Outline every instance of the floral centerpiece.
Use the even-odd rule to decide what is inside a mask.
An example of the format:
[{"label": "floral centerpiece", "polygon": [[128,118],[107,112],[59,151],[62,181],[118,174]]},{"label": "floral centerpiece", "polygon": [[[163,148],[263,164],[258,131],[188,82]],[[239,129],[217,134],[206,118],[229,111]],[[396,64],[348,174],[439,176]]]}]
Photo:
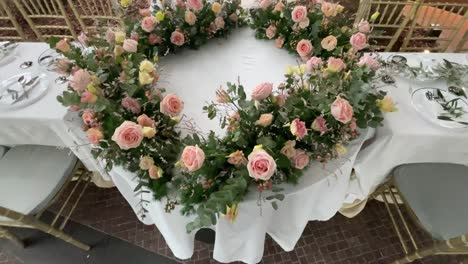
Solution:
[{"label": "floral centerpiece", "polygon": [[[227,128],[227,135],[220,137],[211,132],[206,138],[195,133],[182,140],[176,129],[183,107],[183,101],[175,94],[165,94],[165,89],[158,87],[158,57],[185,47],[197,48],[211,38],[225,36],[231,28],[240,24],[245,13],[239,6],[239,2],[217,1],[210,3],[199,0],[180,0],[171,5],[163,1],[160,6],[139,9],[139,19],[128,19],[124,28],[110,28],[105,32],[82,34],[79,39],[80,45],[72,45],[65,39],[51,41],[51,45],[67,57],[59,62],[60,69],[71,74],[69,89],[58,98],[61,103],[80,113],[95,155],[106,161],[106,168],[110,170],[113,165],[120,165],[136,174],[141,179],[136,191],[145,184],[153,191],[156,199],[167,196],[169,186],[173,186],[177,196],[175,201],[168,200],[168,212],[180,203],[184,214],[197,213],[195,220],[187,226],[187,232],[216,223],[218,216],[224,215],[231,220],[235,219],[239,202],[245,197],[250,185],[255,185],[260,195],[269,190],[266,198],[278,209],[277,200],[283,200],[281,184],[286,183],[296,184],[306,168],[314,161],[325,163],[346,153],[346,144],[357,137],[361,128],[378,126],[383,119],[382,112],[395,111],[393,100],[372,88],[371,82],[379,63],[373,55],[359,53],[367,47],[368,22],[362,21],[355,29],[347,26],[348,22],[341,16],[342,6],[326,2],[289,3],[261,0],[260,9],[250,10],[251,25],[257,32],[257,37],[275,39],[277,47],[295,51],[305,63],[287,69],[284,81],[277,88],[267,81],[257,85],[252,94],[247,95],[241,83],[228,83],[226,88],[217,90],[216,100],[204,107],[210,119],[220,118],[222,128]],[[129,8],[131,0],[123,0],[123,6]]]}]

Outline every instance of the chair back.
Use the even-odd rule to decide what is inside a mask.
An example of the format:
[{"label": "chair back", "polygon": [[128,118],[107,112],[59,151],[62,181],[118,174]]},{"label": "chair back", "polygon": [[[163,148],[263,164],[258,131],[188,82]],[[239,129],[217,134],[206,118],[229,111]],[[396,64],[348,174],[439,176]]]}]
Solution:
[{"label": "chair back", "polygon": [[5,0],[0,0],[0,21],[2,21],[0,25],[0,31],[3,32],[0,36],[0,40],[24,40],[25,38],[24,32],[13,15],[8,5]]},{"label": "chair back", "polygon": [[113,0],[68,0],[68,3],[78,20],[82,31],[87,32],[95,30],[99,25],[99,24],[104,23],[108,26],[113,26],[117,24],[121,25],[123,24],[122,15],[118,4]]},{"label": "chair back", "polygon": [[464,41],[463,37],[468,28],[468,3],[463,0],[452,0],[449,2],[442,2],[427,0],[362,0],[357,13],[355,22],[356,24],[363,20],[368,20],[376,12],[380,13],[377,19],[371,23],[373,31],[369,38],[370,43],[372,48],[382,51],[419,51],[428,50],[438,52],[452,52],[457,50],[461,42]]},{"label": "chair back", "polygon": [[74,30],[63,4],[61,0],[13,0],[16,6],[33,31],[39,39],[43,41],[52,36],[61,37],[69,37],[76,38],[77,36]]}]

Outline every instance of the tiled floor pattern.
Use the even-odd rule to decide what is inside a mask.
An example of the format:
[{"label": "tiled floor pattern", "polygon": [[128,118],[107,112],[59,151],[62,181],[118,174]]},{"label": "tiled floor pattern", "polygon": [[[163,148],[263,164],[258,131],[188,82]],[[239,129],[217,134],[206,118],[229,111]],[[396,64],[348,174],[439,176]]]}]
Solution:
[{"label": "tiled floor pattern", "polygon": [[[390,263],[402,255],[402,250],[397,237],[393,231],[390,220],[383,204],[376,201],[370,201],[362,213],[355,218],[349,219],[339,214],[326,222],[311,221],[307,226],[294,251],[286,252],[269,237],[266,239],[263,263],[287,264],[333,264]],[[129,206],[116,188],[102,189],[93,186],[88,189],[73,216],[75,221],[130,242],[146,249],[168,257],[174,258],[164,239],[154,226],[146,226],[140,223]],[[218,263],[212,259],[213,246],[196,240],[194,256],[189,260],[184,261],[178,260],[182,263],[202,264],[207,263]],[[437,264],[444,264],[459,263],[459,258],[443,256],[437,256],[414,262],[414,263]],[[13,256],[7,256],[0,251],[0,264],[7,263],[23,263]],[[416,235],[424,245],[430,242],[420,229]]]}]

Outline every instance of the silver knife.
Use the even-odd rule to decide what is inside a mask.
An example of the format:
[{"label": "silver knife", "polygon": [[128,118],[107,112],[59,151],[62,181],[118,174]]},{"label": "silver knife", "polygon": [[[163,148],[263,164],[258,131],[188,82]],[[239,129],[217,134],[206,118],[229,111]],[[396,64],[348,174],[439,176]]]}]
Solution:
[{"label": "silver knife", "polygon": [[[31,85],[30,84],[30,88],[24,91],[22,95],[18,97],[15,101],[10,104],[13,105],[22,100],[27,94],[28,93],[40,83],[40,81],[37,81]],[[38,79],[40,77],[36,77],[33,79],[34,81]]]}]

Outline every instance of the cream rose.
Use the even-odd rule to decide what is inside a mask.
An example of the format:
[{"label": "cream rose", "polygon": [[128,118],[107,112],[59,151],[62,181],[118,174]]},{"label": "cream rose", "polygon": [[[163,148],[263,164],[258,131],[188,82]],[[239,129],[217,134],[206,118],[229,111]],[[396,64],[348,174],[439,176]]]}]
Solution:
[{"label": "cream rose", "polygon": [[220,14],[222,9],[222,5],[218,2],[214,2],[211,7],[211,10],[217,15],[219,15]]},{"label": "cream rose", "polygon": [[111,139],[116,142],[121,149],[126,150],[140,146],[143,136],[142,130],[141,126],[133,122],[129,121],[125,121],[115,130]]},{"label": "cream rose", "polygon": [[321,41],[321,47],[328,51],[331,51],[335,49],[337,45],[337,38],[331,35],[329,36],[328,36]]},{"label": "cream rose", "polygon": [[345,69],[346,65],[342,60],[338,58],[330,57],[327,62],[328,66],[328,70],[332,72],[339,72]]},{"label": "cream rose", "polygon": [[233,166],[238,166],[247,164],[247,161],[242,151],[238,150],[232,153],[228,156],[226,157],[228,158],[227,162],[230,164],[235,165]]},{"label": "cream rose", "polygon": [[57,49],[64,53],[68,52],[72,49],[71,48],[69,44],[67,39],[62,39],[56,43],[56,49]]},{"label": "cream rose", "polygon": [[307,129],[305,125],[305,122],[301,121],[300,120],[296,118],[291,122],[290,129],[292,135],[296,136],[296,138],[300,140],[301,139],[308,134]]},{"label": "cream rose", "polygon": [[149,170],[150,167],[154,165],[154,159],[152,157],[148,156],[144,156],[140,158],[139,166],[141,170]]},{"label": "cream rose", "polygon": [[153,83],[154,79],[150,73],[141,71],[140,73],[139,71],[139,81],[140,85],[147,85]]},{"label": "cream rose", "polygon": [[121,31],[116,32],[114,34],[115,38],[115,42],[118,43],[123,43],[126,37],[126,36],[125,32]]},{"label": "cream rose", "polygon": [[95,144],[93,145],[99,144],[100,140],[101,140],[104,138],[103,134],[100,129],[95,128],[91,128],[86,131],[88,139],[91,142],[89,143]]},{"label": "cream rose", "polygon": [[146,138],[153,138],[156,134],[156,129],[153,127],[143,127],[142,130],[143,136]]},{"label": "cream rose", "polygon": [[203,165],[205,159],[205,155],[202,149],[197,146],[186,146],[183,151],[181,158],[181,162],[186,169],[191,172],[193,172],[201,168]]},{"label": "cream rose", "polygon": [[283,147],[280,151],[280,153],[291,159],[291,158],[295,156],[296,152],[295,146],[296,142],[297,141],[291,140],[287,140],[289,141],[286,141]]},{"label": "cream rose", "polygon": [[185,12],[184,18],[186,23],[192,26],[196,23],[197,18],[195,14],[192,12],[188,10],[186,11]]},{"label": "cream rose", "polygon": [[128,52],[133,53],[137,52],[137,50],[138,42],[132,39],[125,39],[123,45],[123,49]]},{"label": "cream rose", "polygon": [[270,126],[273,120],[273,115],[268,113],[266,114],[262,114],[259,119],[255,122],[255,124],[261,126],[265,127]]}]

